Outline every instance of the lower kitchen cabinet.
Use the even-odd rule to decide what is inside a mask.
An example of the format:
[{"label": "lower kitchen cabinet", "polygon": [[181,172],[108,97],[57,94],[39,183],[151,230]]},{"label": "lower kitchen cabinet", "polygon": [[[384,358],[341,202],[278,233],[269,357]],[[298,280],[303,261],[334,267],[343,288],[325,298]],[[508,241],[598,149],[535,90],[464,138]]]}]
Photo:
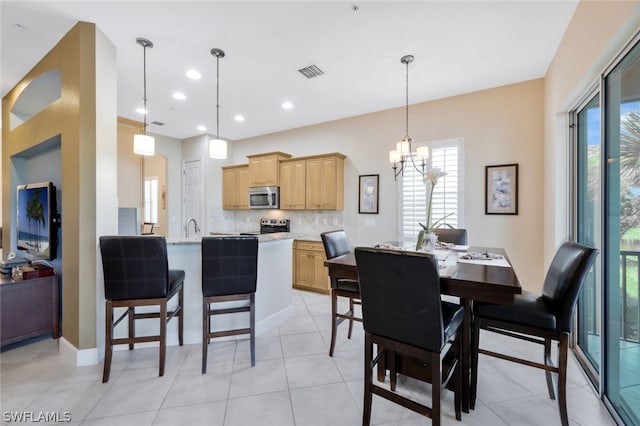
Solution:
[{"label": "lower kitchen cabinet", "polygon": [[301,289],[314,291],[329,294],[330,292],[330,287],[327,269],[324,265],[326,258],[322,242],[301,240],[295,240],[293,246],[293,287]]}]

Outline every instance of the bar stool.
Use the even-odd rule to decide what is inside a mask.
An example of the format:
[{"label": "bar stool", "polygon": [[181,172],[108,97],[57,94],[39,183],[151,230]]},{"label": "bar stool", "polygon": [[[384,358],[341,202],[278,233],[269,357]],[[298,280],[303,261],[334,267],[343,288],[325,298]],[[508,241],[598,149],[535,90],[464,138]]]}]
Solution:
[{"label": "bar stool", "polygon": [[[133,349],[135,343],[158,341],[160,346],[159,361],[159,376],[163,376],[166,353],[166,325],[173,317],[178,316],[178,329],[179,345],[183,346],[183,284],[186,272],[179,270],[168,270],[166,242],[163,236],[103,236],[99,238],[104,276],[105,305],[105,357],[102,383],[109,381],[113,346],[121,344],[129,344],[129,350]],[[152,318],[160,318],[160,329],[158,335],[146,336],[135,336],[135,320]],[[128,338],[113,338],[114,328],[126,317],[128,317]],[[159,312],[145,313],[136,313],[135,308],[141,306],[156,306],[160,307]],[[172,311],[168,311],[167,302],[178,294],[178,304]],[[114,308],[127,308],[114,322]]]},{"label": "bar stool", "polygon": [[[345,320],[349,320],[348,338],[351,338],[354,321],[362,322],[362,319],[354,314],[354,305],[361,305],[360,298],[360,289],[358,281],[345,279],[331,280],[331,306],[332,312],[331,317],[332,323],[329,356],[333,356],[335,345],[337,329],[338,325]],[[344,230],[338,230],[322,233],[321,235],[327,260],[346,254],[350,253],[350,245]],[[344,297],[349,299],[349,310],[343,313],[338,312],[338,297]]]},{"label": "bar stool", "polygon": [[[203,295],[202,374],[206,374],[207,362],[208,344],[211,338],[244,334],[250,334],[251,366],[255,366],[255,297],[257,277],[258,241],[256,237],[202,237],[202,289]],[[240,312],[250,312],[249,327],[229,330],[211,331],[211,316],[237,313]],[[232,301],[248,301],[244,306],[215,308],[211,304]]]}]

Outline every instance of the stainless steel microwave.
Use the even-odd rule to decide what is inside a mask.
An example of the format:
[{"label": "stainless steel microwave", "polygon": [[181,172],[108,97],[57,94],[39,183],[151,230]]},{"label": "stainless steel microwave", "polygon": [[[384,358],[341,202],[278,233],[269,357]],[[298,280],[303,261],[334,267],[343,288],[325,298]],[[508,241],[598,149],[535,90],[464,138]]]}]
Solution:
[{"label": "stainless steel microwave", "polygon": [[272,187],[259,187],[249,188],[249,209],[279,209],[279,187],[270,186]]}]

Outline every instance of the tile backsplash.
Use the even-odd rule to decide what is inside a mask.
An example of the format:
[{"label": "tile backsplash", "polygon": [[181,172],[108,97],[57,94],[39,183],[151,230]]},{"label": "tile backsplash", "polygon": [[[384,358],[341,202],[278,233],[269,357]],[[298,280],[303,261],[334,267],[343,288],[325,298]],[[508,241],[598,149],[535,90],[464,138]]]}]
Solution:
[{"label": "tile backsplash", "polygon": [[265,210],[245,210],[237,211],[223,210],[209,213],[207,224],[207,232],[233,233],[255,231],[259,230],[259,220],[264,217],[269,218],[286,219],[290,219],[291,223],[291,232],[317,235],[328,230],[341,229],[344,227],[344,211],[309,211],[273,210],[267,209]]}]

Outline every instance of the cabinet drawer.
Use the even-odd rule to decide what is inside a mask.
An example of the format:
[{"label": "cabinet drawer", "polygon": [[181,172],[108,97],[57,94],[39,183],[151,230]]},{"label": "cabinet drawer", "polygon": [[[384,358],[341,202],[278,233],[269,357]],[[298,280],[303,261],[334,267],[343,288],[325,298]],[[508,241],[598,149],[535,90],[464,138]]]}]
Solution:
[{"label": "cabinet drawer", "polygon": [[324,247],[322,243],[313,241],[295,240],[295,244],[294,246],[296,249],[313,251],[317,251],[324,252]]}]

